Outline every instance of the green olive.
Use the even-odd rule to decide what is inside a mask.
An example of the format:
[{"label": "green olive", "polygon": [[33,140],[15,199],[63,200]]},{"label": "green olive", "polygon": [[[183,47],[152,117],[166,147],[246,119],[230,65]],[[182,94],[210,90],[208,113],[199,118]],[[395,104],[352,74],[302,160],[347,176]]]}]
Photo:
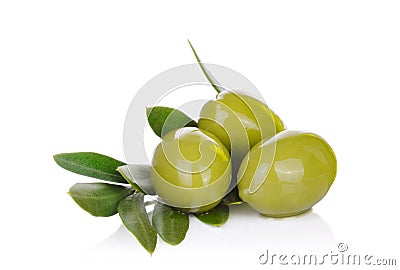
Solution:
[{"label": "green olive", "polygon": [[262,139],[269,138],[273,136],[277,133],[285,129],[284,125],[280,118],[262,102],[252,97],[242,94],[227,91],[223,91],[217,95],[216,100],[207,102],[202,108],[198,125],[199,128],[206,130],[213,134],[222,141],[225,146],[231,153],[233,161],[242,159],[252,147]]},{"label": "green olive", "polygon": [[187,127],[174,130],[163,136],[162,141],[157,147],[154,153],[150,175],[151,182],[157,194],[162,202],[187,212],[205,212],[215,207],[221,200],[227,191],[230,183],[231,175],[231,164],[229,152],[218,138],[206,131],[191,127]]},{"label": "green olive", "polygon": [[297,215],[307,211],[324,197],[335,179],[337,168],[337,163],[335,155],[332,149],[325,140],[315,134],[298,131],[283,131],[272,138],[268,140],[264,140],[255,145],[243,160],[238,173],[239,184],[238,182],[239,195],[243,201],[247,202],[250,206],[263,215],[274,217],[283,217]]}]

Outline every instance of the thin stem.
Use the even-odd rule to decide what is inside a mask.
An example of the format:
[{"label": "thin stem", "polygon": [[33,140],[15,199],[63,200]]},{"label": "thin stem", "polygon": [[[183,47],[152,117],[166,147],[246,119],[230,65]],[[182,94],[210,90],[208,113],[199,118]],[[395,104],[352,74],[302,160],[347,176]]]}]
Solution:
[{"label": "thin stem", "polygon": [[202,71],[208,81],[216,91],[218,93],[222,92],[221,91],[217,84],[219,84],[218,83],[208,70],[205,67],[201,61],[194,48],[191,43],[189,39],[188,38],[188,42],[197,61]]}]

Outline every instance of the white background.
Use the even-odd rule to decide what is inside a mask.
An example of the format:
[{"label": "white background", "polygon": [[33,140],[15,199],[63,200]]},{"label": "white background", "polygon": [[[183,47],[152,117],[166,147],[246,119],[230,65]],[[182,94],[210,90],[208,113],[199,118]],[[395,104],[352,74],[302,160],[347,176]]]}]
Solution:
[{"label": "white background", "polygon": [[[343,242],[349,246],[348,253],[373,255],[384,258],[397,258],[398,265],[399,221],[399,141],[400,39],[400,3],[396,1],[244,1],[240,4],[235,1],[140,1],[70,1],[0,1],[0,38],[1,192],[0,269],[51,269],[58,268],[137,269],[170,268],[181,269],[229,267],[233,269],[265,269],[270,266],[258,264],[258,257],[267,249],[274,252],[337,252],[337,244]],[[121,223],[118,217],[94,218],[77,207],[66,193],[72,184],[91,180],[62,170],[54,162],[51,155],[62,152],[94,151],[124,160],[122,137],[125,114],[136,91],[155,75],[169,68],[195,62],[185,38],[190,38],[204,61],[229,67],[242,73],[258,87],[267,102],[284,120],[288,128],[310,130],[323,136],[335,150],[338,161],[338,176],[328,195],[307,215],[292,219],[276,220],[263,218],[245,206],[232,209],[230,221],[222,228],[211,228],[192,218],[186,239],[177,247],[160,242],[151,258],[123,228],[119,230]]]}]

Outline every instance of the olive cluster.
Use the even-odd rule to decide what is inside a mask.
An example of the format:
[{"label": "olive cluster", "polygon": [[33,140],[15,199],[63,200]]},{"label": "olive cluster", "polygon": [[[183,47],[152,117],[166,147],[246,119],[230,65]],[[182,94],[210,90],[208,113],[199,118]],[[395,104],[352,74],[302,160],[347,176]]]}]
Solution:
[{"label": "olive cluster", "polygon": [[216,206],[232,187],[237,186],[240,198],[261,214],[273,217],[282,217],[295,215],[305,212],[325,196],[336,177],[336,159],[333,151],[326,141],[316,134],[306,132],[286,130],[282,121],[266,104],[251,96],[229,91],[222,91],[217,95],[216,99],[208,102],[202,108],[197,127],[184,127],[167,133],[156,149],[152,162],[151,179],[154,188],[162,201],[187,212],[205,212]]}]

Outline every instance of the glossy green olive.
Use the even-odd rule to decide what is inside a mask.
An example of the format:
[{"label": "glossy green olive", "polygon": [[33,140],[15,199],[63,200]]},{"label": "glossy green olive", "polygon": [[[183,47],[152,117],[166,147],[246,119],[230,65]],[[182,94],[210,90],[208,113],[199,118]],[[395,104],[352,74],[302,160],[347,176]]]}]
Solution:
[{"label": "glossy green olive", "polygon": [[204,212],[209,210],[216,206],[221,200],[227,191],[230,182],[231,174],[231,165],[229,152],[218,138],[206,131],[191,127],[179,128],[168,133],[164,136],[162,141],[157,147],[154,153],[150,175],[151,182],[157,194],[162,202],[187,212]]},{"label": "glossy green olive", "polygon": [[264,140],[255,145],[243,160],[238,173],[238,180],[239,196],[253,208],[260,213],[267,216],[276,217],[283,217],[297,215],[306,212],[326,195],[336,176],[337,164],[336,158],[334,152],[325,140],[315,134],[298,131],[283,131],[272,138],[268,140]]},{"label": "glossy green olive", "polygon": [[272,137],[277,133],[285,129],[284,125],[280,118],[262,102],[250,96],[227,91],[223,91],[217,95],[216,100],[207,102],[202,108],[198,124],[199,128],[206,130],[213,134],[223,142],[226,147],[231,153],[233,159],[242,159],[252,147],[262,139]]}]

